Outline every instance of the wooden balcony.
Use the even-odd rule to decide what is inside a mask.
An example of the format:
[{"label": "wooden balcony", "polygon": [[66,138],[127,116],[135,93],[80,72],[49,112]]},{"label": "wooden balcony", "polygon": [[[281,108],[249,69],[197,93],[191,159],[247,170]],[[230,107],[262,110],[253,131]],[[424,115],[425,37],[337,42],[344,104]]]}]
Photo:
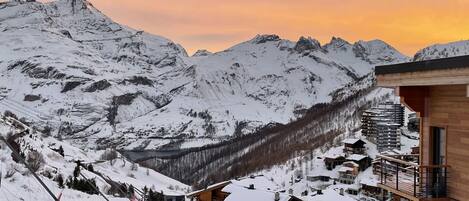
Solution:
[{"label": "wooden balcony", "polygon": [[380,176],[380,180],[379,187],[399,196],[413,201],[426,200],[448,200],[447,183],[448,185],[448,171],[449,167],[445,165],[422,166],[412,161],[401,160],[402,155],[398,157],[392,156],[386,156],[378,155],[379,165],[375,172]]}]

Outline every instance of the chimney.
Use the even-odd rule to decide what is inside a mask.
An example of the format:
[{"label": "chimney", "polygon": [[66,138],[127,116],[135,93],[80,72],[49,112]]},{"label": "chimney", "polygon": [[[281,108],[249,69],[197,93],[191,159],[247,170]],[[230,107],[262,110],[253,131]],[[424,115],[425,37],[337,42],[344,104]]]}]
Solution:
[{"label": "chimney", "polygon": [[344,189],[342,188],[340,188],[340,193],[339,194],[343,196],[344,194]]},{"label": "chimney", "polygon": [[254,184],[250,184],[248,188],[249,189],[254,189]]},{"label": "chimney", "polygon": [[289,195],[293,195],[293,189],[290,188],[288,192]]},{"label": "chimney", "polygon": [[274,201],[280,201],[280,193],[279,192],[275,192]]}]

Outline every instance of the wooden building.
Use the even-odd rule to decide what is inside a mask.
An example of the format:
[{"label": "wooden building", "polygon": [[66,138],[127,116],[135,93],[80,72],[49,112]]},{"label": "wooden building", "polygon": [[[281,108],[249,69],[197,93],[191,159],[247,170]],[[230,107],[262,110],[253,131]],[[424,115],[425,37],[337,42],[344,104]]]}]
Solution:
[{"label": "wooden building", "polygon": [[381,163],[392,164],[394,170],[398,170],[398,174],[392,175],[384,169],[381,174],[381,180],[379,186],[389,191],[396,197],[400,197],[412,200],[469,200],[469,93],[469,56],[454,57],[375,67],[375,72],[379,86],[394,88],[397,95],[401,97],[401,102],[417,113],[420,120],[419,163],[413,163],[387,157],[381,157]]},{"label": "wooden building", "polygon": [[330,156],[325,156],[324,161],[325,165],[328,170],[333,170],[336,166],[340,165],[345,162],[345,157],[341,155],[332,155]]},{"label": "wooden building", "polygon": [[364,145],[366,144],[363,140],[359,139],[346,139],[342,142],[344,142],[344,152],[347,154],[364,154],[366,150],[365,149]]},{"label": "wooden building", "polygon": [[365,155],[357,154],[353,154],[346,158],[346,161],[350,161],[355,163],[359,165],[359,170],[362,171],[366,170],[367,168],[371,166],[372,160],[371,158]]},{"label": "wooden building", "polygon": [[351,161],[347,161],[349,162],[345,162],[342,167],[338,169],[339,176],[338,180],[340,183],[347,184],[352,184],[356,181],[355,180],[359,173],[359,165]]},{"label": "wooden building", "polygon": [[222,189],[226,186],[232,182],[229,181],[226,181],[211,185],[204,189],[192,192],[186,195],[191,201],[223,201],[228,195],[228,193],[222,191]]}]

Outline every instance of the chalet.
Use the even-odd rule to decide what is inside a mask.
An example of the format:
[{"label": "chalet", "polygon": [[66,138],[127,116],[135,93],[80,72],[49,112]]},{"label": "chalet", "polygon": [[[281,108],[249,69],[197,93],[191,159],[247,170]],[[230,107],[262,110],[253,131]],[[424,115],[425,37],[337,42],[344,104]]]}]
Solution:
[{"label": "chalet", "polygon": [[382,66],[377,66],[375,70],[378,86],[394,88],[396,95],[400,96],[401,102],[416,113],[420,119],[419,158],[418,163],[405,161],[387,156],[379,156],[380,163],[392,165],[393,172],[384,167],[380,174],[380,182],[378,186],[390,192],[395,199],[403,198],[410,200],[469,200],[469,159],[469,102],[469,56],[454,57]]},{"label": "chalet", "polygon": [[325,165],[328,170],[333,170],[336,166],[341,165],[344,161],[345,163],[345,157],[342,155],[329,155],[324,157],[324,161]]},{"label": "chalet", "polygon": [[382,197],[383,190],[380,188],[375,184],[364,183],[360,183],[360,188],[361,194],[362,194],[368,197],[374,198],[378,200]]},{"label": "chalet", "polygon": [[351,195],[358,195],[358,194],[360,190],[358,187],[350,186],[352,187],[348,187],[345,191],[347,193]]},{"label": "chalet", "polygon": [[371,166],[372,159],[370,157],[363,155],[357,154],[353,154],[346,158],[346,161],[350,161],[355,163],[359,165],[359,170],[362,171],[366,170],[367,168]]},{"label": "chalet", "polygon": [[283,201],[300,201],[302,200],[294,196],[290,193],[288,194],[275,183],[264,176],[260,175],[261,176],[253,176],[242,178],[236,180],[226,181],[211,185],[204,189],[197,191],[192,192],[186,195],[191,201],[235,201],[248,200]]},{"label": "chalet", "polygon": [[232,182],[230,181],[226,181],[211,185],[204,189],[192,192],[186,195],[191,201],[223,201],[228,195],[228,193],[222,191],[222,189],[226,186]]},{"label": "chalet", "polygon": [[339,172],[339,176],[338,180],[340,183],[347,184],[353,184],[357,175],[353,174],[353,168],[346,167],[342,167],[337,171]]},{"label": "chalet", "polygon": [[315,182],[316,181],[329,182],[332,178],[330,176],[326,175],[309,175],[307,176],[306,177],[307,181]]},{"label": "chalet", "polygon": [[365,148],[364,146],[366,143],[360,139],[346,139],[342,142],[344,142],[344,152],[347,154],[364,154],[365,152]]},{"label": "chalet", "polygon": [[343,163],[343,166],[338,170],[339,174],[339,178],[338,179],[340,183],[347,184],[352,184],[355,182],[355,178],[358,176],[359,170],[359,165],[354,162],[350,161]]}]

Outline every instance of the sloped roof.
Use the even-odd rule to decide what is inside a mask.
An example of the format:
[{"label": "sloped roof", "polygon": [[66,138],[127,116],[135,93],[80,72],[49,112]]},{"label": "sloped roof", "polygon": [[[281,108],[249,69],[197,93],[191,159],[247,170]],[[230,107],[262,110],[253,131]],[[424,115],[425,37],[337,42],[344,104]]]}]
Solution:
[{"label": "sloped roof", "polygon": [[359,161],[367,157],[366,155],[357,154],[353,154],[351,155],[345,159],[348,159],[346,160]]},{"label": "sloped roof", "polygon": [[362,142],[365,144],[366,144],[365,142],[358,138],[347,138],[349,139],[345,139],[342,141],[346,144],[354,144],[361,141]]}]

